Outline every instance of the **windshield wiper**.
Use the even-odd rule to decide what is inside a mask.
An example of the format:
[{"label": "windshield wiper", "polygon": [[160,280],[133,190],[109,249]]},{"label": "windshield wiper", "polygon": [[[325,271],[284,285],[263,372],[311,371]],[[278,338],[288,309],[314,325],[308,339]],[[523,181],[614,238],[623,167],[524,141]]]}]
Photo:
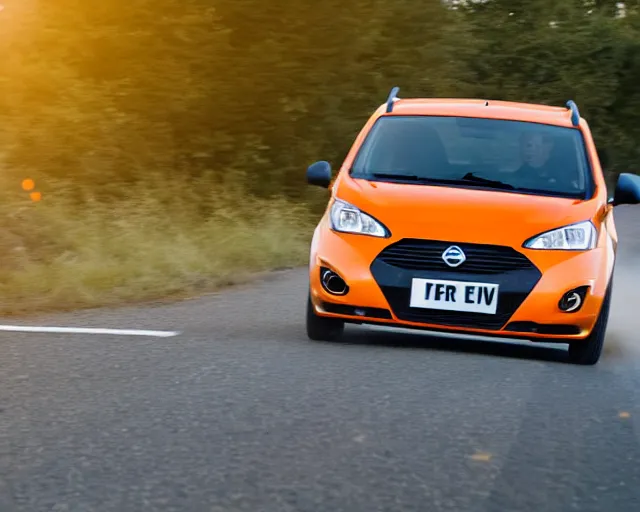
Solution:
[{"label": "windshield wiper", "polygon": [[377,173],[370,174],[375,178],[388,179],[393,179],[401,181],[414,181],[424,183],[442,184],[463,185],[475,185],[499,189],[514,190],[515,186],[499,181],[491,180],[477,176],[472,173],[468,173],[461,179],[434,178],[424,177],[413,174]]},{"label": "windshield wiper", "polygon": [[420,176],[413,174],[389,173],[372,173],[371,176],[375,178],[388,179],[403,181],[414,181],[423,183],[444,184],[465,184],[468,182],[457,179],[435,178]]},{"label": "windshield wiper", "polygon": [[504,189],[513,190],[516,188],[514,186],[504,182],[496,180],[492,180],[478,176],[477,176],[470,172],[463,177],[461,181],[464,182],[469,182],[476,183],[482,186]]},{"label": "windshield wiper", "polygon": [[421,177],[414,174],[387,173],[373,173],[370,175],[376,178],[387,179],[407,180],[416,181],[428,181],[428,178]]}]

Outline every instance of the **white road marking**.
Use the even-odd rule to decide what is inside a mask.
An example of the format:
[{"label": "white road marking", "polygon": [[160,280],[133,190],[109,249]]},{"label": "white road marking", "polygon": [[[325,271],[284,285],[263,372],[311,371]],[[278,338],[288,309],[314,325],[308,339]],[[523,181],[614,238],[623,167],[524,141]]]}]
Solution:
[{"label": "white road marking", "polygon": [[0,325],[0,331],[19,332],[44,333],[90,334],[101,334],[112,335],[135,336],[168,337],[177,336],[181,332],[175,331],[162,331],[148,330],[126,329],[89,328],[71,327],[56,327],[34,326]]}]

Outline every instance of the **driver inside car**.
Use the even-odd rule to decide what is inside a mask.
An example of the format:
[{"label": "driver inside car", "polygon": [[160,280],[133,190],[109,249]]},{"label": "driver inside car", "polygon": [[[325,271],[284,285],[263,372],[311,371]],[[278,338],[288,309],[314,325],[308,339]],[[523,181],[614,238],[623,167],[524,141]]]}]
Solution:
[{"label": "driver inside car", "polygon": [[577,169],[567,167],[564,162],[569,161],[575,162],[575,156],[571,154],[572,148],[559,143],[546,133],[534,132],[524,132],[520,139],[520,149],[522,164],[515,174],[521,181],[531,183],[534,188],[536,183],[543,183],[547,186],[556,186],[561,189],[576,188],[580,185],[575,177],[577,173]]}]

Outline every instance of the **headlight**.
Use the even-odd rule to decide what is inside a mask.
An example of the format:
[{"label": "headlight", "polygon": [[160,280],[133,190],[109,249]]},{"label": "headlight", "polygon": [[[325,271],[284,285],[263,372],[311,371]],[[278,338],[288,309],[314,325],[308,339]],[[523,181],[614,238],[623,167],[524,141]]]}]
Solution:
[{"label": "headlight", "polygon": [[524,243],[524,247],[531,249],[566,250],[589,250],[595,247],[597,240],[597,233],[593,224],[588,221],[570,225],[547,232],[534,237],[528,240]]},{"label": "headlight", "polygon": [[389,237],[389,232],[385,227],[375,219],[359,210],[358,208],[342,200],[336,199],[331,207],[330,214],[331,226],[333,230],[341,232],[367,235],[379,237]]}]

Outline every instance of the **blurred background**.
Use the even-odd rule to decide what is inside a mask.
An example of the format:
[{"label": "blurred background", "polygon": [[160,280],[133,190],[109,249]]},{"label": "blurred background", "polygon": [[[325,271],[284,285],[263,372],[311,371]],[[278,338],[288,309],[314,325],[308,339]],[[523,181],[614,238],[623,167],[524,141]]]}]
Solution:
[{"label": "blurred background", "polygon": [[310,2],[289,0],[4,0],[0,12],[0,245],[0,312],[4,314],[142,300],[204,291],[242,279],[252,271],[306,264],[311,233],[329,195],[305,185],[305,166],[323,158],[338,168],[362,125],[395,85],[401,86],[400,96],[474,97],[537,102],[561,106],[573,98],[590,125],[599,146],[607,150],[609,182],[620,173],[640,170],[640,19],[638,2],[579,0],[392,1],[364,0]]}]

